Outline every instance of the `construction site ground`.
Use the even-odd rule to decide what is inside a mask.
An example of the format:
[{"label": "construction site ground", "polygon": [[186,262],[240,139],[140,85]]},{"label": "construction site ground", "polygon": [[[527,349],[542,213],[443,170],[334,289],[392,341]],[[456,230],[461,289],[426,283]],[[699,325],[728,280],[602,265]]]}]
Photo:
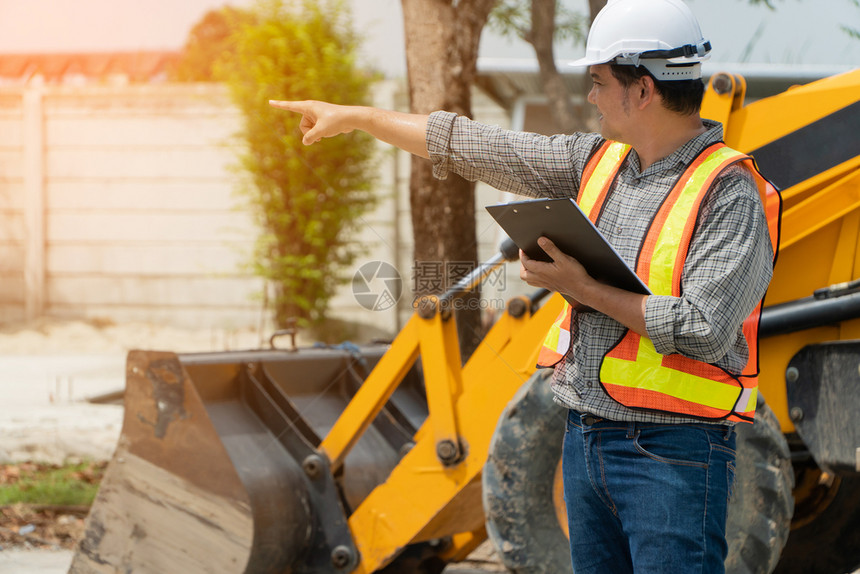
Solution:
[{"label": "construction site ground", "polygon": [[[23,464],[58,464],[72,460],[107,461],[111,457],[121,430],[122,406],[114,404],[90,404],[88,398],[123,390],[125,376],[125,356],[130,349],[167,350],[177,352],[219,351],[255,348],[268,343],[267,334],[248,329],[211,329],[189,330],[150,324],[114,324],[109,321],[66,321],[42,320],[34,323],[0,326],[0,442],[0,473],[19,473]],[[11,506],[0,509],[0,574],[65,574],[69,568],[75,544],[83,532],[86,508],[40,507]],[[496,558],[491,546],[485,543],[464,562],[446,567],[445,574],[480,574],[505,571]]]}]

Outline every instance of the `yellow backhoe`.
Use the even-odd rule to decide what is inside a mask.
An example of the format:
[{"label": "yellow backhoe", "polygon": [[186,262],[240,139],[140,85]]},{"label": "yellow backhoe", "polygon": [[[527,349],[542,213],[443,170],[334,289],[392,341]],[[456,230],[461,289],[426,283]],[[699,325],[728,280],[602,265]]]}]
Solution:
[{"label": "yellow backhoe", "polygon": [[[542,291],[514,299],[463,366],[452,309],[456,298],[517,252],[510,245],[447,293],[422,299],[411,319],[389,345],[319,347],[178,355],[169,352],[135,351],[128,354],[124,428],[71,565],[72,573],[439,573],[448,563],[462,560],[489,536],[504,564],[513,572],[557,574],[570,571],[559,467],[565,413],[551,401],[546,372],[534,370],[539,345],[561,305],[561,297]],[[727,572],[843,573],[860,564],[860,298],[860,74],[859,70],[812,83],[744,106],[745,84],[741,77],[718,73],[709,83],[702,115],[724,123],[726,144],[753,155],[764,173],[784,191],[781,251],[761,322],[761,396],[755,425],[739,425],[738,477],[729,514]]]}]

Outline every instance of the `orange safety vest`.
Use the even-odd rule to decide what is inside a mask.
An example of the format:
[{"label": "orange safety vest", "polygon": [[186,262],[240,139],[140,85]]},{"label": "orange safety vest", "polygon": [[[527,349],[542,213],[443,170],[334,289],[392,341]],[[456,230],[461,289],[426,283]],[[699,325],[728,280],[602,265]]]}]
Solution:
[{"label": "orange safety vest", "polygon": [[[749,348],[749,360],[740,374],[732,374],[716,366],[677,354],[660,355],[650,340],[628,329],[622,338],[603,358],[600,370],[601,387],[614,399],[627,408],[642,409],[705,419],[753,422],[758,383],[758,326],[762,306],[762,301],[744,322],[743,332]],[[701,204],[716,177],[731,164],[745,164],[754,176],[765,211],[775,259],[778,247],[781,198],[776,188],[759,173],[752,158],[729,148],[724,143],[716,143],[703,150],[687,168],[663,202],[649,228],[637,259],[636,272],[655,295],[680,296],[682,271]],[[630,149],[628,145],[607,141],[588,162],[583,172],[577,201],[593,222],[597,220],[609,190]],[[538,361],[538,367],[550,367],[561,361],[571,348],[573,312],[571,306],[565,302],[565,306],[546,336]]]}]

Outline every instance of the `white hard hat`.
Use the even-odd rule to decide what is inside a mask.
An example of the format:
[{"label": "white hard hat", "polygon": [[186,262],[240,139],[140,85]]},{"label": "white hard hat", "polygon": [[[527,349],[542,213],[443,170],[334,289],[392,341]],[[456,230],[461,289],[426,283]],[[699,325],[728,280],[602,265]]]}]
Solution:
[{"label": "white hard hat", "polygon": [[570,63],[574,66],[588,66],[607,63],[638,66],[643,65],[657,80],[674,80],[697,79],[701,77],[701,62],[709,57],[710,43],[703,38],[699,24],[687,5],[680,0],[609,0],[607,4],[596,16],[588,35],[585,57]]}]

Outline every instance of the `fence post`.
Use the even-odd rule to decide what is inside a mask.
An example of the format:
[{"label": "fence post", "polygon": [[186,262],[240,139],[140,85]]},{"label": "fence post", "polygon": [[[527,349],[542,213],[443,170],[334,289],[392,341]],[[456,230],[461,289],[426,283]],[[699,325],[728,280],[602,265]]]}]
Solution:
[{"label": "fence post", "polygon": [[23,92],[23,105],[24,179],[25,202],[24,209],[26,230],[25,251],[25,315],[27,320],[38,318],[43,314],[45,305],[46,211],[45,184],[45,139],[43,97],[43,87],[37,84],[26,87]]}]

